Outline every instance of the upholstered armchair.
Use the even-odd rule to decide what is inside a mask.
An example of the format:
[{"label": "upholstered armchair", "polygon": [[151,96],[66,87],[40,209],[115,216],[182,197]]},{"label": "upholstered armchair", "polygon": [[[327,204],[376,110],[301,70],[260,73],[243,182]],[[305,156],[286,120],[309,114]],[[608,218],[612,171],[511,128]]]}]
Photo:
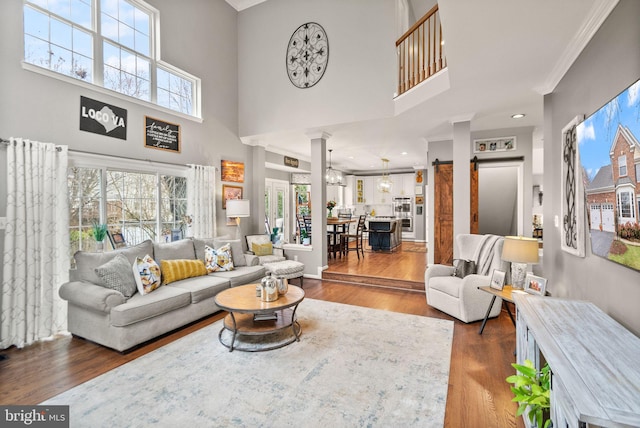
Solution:
[{"label": "upholstered armchair", "polygon": [[[495,268],[509,273],[509,263],[502,261],[501,256],[504,238],[499,236],[493,235],[459,234],[456,238],[459,259],[476,261],[477,273],[468,275],[463,278],[455,276],[455,267],[437,264],[428,266],[425,272],[425,282],[426,300],[429,305],[466,323],[483,319],[492,298],[490,294],[477,289],[480,286],[488,286],[490,282],[490,276]],[[502,305],[501,299],[497,299],[491,310],[490,317],[495,317],[499,315]]]},{"label": "upholstered armchair", "polygon": [[253,256],[258,258],[258,264],[263,265],[266,263],[280,262],[286,260],[283,249],[279,248],[274,248],[269,235],[264,234],[260,235],[246,235],[247,250],[247,257],[250,258]]}]

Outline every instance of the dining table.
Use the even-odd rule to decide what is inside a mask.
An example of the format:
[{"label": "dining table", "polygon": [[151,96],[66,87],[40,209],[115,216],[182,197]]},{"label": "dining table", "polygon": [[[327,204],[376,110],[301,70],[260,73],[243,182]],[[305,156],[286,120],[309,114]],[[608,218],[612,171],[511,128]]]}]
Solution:
[{"label": "dining table", "polygon": [[332,229],[327,231],[329,237],[328,248],[328,254],[336,258],[337,254],[342,251],[339,239],[339,235],[343,233],[348,233],[348,226],[352,223],[357,222],[358,218],[349,218],[327,217],[327,226],[332,226]]}]

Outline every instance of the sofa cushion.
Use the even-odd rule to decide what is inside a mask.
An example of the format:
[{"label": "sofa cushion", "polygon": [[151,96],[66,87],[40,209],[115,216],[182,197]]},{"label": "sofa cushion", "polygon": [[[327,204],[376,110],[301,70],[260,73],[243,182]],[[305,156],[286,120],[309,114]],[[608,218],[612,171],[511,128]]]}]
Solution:
[{"label": "sofa cushion", "polygon": [[234,270],[234,265],[230,245],[227,244],[217,249],[212,248],[208,246],[205,246],[205,264],[207,272],[209,273],[221,271],[229,271]]},{"label": "sofa cushion", "polygon": [[71,269],[69,272],[70,281],[80,281],[87,282],[104,286],[104,284],[99,276],[96,273],[94,269],[100,266],[111,260],[119,254],[125,255],[129,261],[131,266],[137,257],[142,257],[146,254],[152,254],[154,249],[152,240],[146,240],[139,244],[131,247],[122,248],[107,252],[95,252],[77,251],[74,255],[76,265],[76,269]]},{"label": "sofa cushion", "polygon": [[[131,265],[127,258],[122,254],[118,254],[112,259],[94,270],[106,288],[112,289],[120,292],[127,298],[131,297],[137,290],[136,280],[131,269]],[[99,285],[103,284],[95,284]]]},{"label": "sofa cushion", "polygon": [[169,285],[169,287],[175,287],[187,291],[191,294],[191,303],[197,303],[206,299],[214,296],[219,292],[230,287],[230,283],[228,279],[215,277],[211,275],[206,275],[206,276],[190,278],[175,282]]},{"label": "sofa cushion", "polygon": [[159,265],[148,254],[141,258],[136,258],[132,268],[138,291],[142,295],[148,294],[161,286],[161,271]]},{"label": "sofa cushion", "polygon": [[207,274],[207,270],[204,264],[201,260],[189,259],[188,260],[182,259],[178,259],[176,260],[162,260],[161,262],[162,284],[169,284],[181,280],[194,277],[206,275]]},{"label": "sofa cushion", "polygon": [[458,299],[460,291],[462,279],[455,276],[444,276],[442,277],[431,277],[429,281],[429,288],[436,290],[449,295]]},{"label": "sofa cushion", "polygon": [[159,263],[163,260],[190,259],[196,259],[196,256],[193,241],[190,239],[184,239],[168,243],[154,243],[154,259]]},{"label": "sofa cushion", "polygon": [[266,269],[262,266],[242,266],[244,267],[237,268],[232,271],[221,271],[208,274],[211,276],[226,279],[230,282],[230,286],[233,287],[254,282],[259,282],[265,275]]},{"label": "sofa cushion", "polygon": [[111,310],[111,325],[118,327],[122,327],[155,317],[188,305],[191,303],[191,294],[187,291],[174,287],[161,287],[148,295],[136,294],[129,299],[126,303],[115,307]]}]

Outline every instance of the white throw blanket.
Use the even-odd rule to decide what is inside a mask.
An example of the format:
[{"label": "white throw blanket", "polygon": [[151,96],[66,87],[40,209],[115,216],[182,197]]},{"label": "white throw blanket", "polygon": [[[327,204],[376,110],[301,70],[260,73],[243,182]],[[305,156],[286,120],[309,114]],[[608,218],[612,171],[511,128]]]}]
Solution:
[{"label": "white throw blanket", "polygon": [[495,248],[502,236],[488,234],[483,236],[482,242],[477,248],[476,257],[475,257],[477,268],[477,274],[482,275],[489,275],[491,272],[491,268],[493,263]]}]

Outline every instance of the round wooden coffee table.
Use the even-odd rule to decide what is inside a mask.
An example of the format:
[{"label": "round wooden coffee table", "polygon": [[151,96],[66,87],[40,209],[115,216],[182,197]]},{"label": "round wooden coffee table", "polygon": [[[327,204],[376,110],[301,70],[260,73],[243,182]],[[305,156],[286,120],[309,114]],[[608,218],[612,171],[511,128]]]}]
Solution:
[{"label": "round wooden coffee table", "polygon": [[256,295],[256,284],[249,284],[223,290],[215,296],[214,301],[220,308],[229,312],[223,321],[223,326],[219,333],[219,339],[221,344],[228,348],[231,353],[234,349],[253,352],[270,350],[279,348],[299,340],[301,332],[301,327],[296,318],[296,311],[299,303],[304,299],[305,293],[303,289],[294,285],[289,285],[287,294],[280,296],[275,302],[263,302]]}]

